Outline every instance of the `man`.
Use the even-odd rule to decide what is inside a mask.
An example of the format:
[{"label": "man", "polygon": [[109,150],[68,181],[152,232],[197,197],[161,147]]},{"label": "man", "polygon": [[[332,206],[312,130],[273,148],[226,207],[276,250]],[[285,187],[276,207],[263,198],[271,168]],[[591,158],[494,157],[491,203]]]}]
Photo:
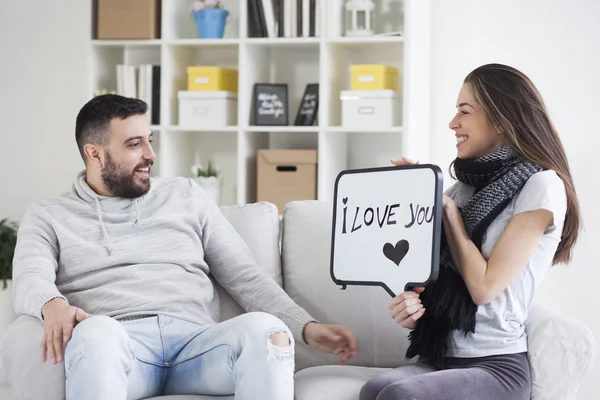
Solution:
[{"label": "man", "polygon": [[[76,141],[85,165],[68,193],[31,203],[21,223],[15,252],[13,301],[16,312],[42,319],[45,332],[41,342],[41,357],[45,362],[48,353],[53,363],[65,362],[67,399],[142,399],[164,394],[235,395],[236,399],[293,400],[294,342],[301,339],[318,350],[339,355],[341,363],[356,354],[355,337],[344,327],[316,323],[308,313],[294,303],[281,288],[256,265],[248,248],[217,207],[192,179],[180,178],[150,178],[150,172],[156,156],[152,148],[152,134],[145,114],[148,106],[140,100],[104,94],[89,101],[80,111],[76,121]],[[208,274],[217,280],[248,313],[224,322],[218,322],[218,298]]]}]

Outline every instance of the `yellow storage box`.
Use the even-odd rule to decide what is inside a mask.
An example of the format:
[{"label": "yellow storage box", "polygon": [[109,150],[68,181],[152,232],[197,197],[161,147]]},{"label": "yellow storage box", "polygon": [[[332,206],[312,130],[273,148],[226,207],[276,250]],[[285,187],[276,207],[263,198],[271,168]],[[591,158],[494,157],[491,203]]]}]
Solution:
[{"label": "yellow storage box", "polygon": [[351,79],[351,90],[389,90],[398,91],[399,70],[392,66],[372,64],[363,64],[359,65],[350,65]]},{"label": "yellow storage box", "polygon": [[238,92],[238,71],[214,66],[192,66],[187,68],[188,78],[188,91],[219,91]]}]

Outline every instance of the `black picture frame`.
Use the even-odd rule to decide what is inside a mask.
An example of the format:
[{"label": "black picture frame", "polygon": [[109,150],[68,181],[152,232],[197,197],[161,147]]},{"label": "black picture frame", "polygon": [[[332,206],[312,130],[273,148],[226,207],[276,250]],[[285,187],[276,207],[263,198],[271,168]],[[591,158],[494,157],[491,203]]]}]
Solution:
[{"label": "black picture frame", "polygon": [[296,126],[312,126],[314,125],[318,115],[319,99],[319,84],[317,83],[307,84],[307,85],[299,105],[294,124]]},{"label": "black picture frame", "polygon": [[289,123],[288,100],[288,85],[281,83],[276,84],[266,83],[255,83],[253,90],[253,124],[257,126],[287,126]]}]

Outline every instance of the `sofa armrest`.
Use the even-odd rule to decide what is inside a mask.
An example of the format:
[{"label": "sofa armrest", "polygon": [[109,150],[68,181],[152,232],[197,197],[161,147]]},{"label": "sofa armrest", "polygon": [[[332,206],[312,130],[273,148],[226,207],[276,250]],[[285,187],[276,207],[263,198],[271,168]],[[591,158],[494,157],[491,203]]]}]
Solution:
[{"label": "sofa armrest", "polygon": [[535,303],[531,308],[525,327],[528,338],[528,353],[532,375],[532,400],[575,400],[579,386],[583,380],[587,376],[594,365],[596,350],[595,339],[591,332],[585,325],[573,318],[558,313],[547,307]]},{"label": "sofa armrest", "polygon": [[0,339],[0,372],[13,388],[17,399],[24,400],[44,399],[49,400],[65,400],[65,376],[64,363],[53,365],[50,361],[42,362],[40,355],[40,344],[43,333],[43,325],[38,319],[28,316],[21,316],[9,326]]}]

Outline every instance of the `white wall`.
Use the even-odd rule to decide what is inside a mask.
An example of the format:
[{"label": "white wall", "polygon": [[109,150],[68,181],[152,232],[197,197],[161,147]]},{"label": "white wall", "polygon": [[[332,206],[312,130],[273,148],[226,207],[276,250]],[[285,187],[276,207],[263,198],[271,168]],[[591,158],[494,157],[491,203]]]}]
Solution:
[{"label": "white wall", "polygon": [[76,113],[86,100],[85,72],[86,50],[90,31],[89,2],[68,0],[38,1],[1,0],[0,5],[0,47],[1,51],[0,78],[0,219],[7,217],[20,220],[28,202],[43,195],[58,194],[68,189],[78,171],[83,169],[83,163],[79,156],[75,142],[74,129]]},{"label": "white wall", "polygon": [[[567,152],[581,203],[585,231],[577,245],[572,265],[555,267],[546,278],[538,294],[538,300],[574,317],[585,323],[600,341],[600,297],[597,287],[600,280],[600,258],[597,251],[600,240],[600,211],[598,205],[597,151],[600,147],[600,131],[598,127],[600,106],[600,2],[593,0],[538,0],[534,1],[508,0],[494,2],[477,0],[434,0],[432,25],[433,29],[432,40],[432,102],[433,162],[443,166],[444,172],[455,155],[455,139],[447,124],[454,114],[457,95],[465,76],[477,66],[491,62],[510,64],[526,73],[538,87],[544,97]],[[578,399],[589,400],[597,399],[600,392],[600,368],[596,367],[589,378],[581,386]]]}]

